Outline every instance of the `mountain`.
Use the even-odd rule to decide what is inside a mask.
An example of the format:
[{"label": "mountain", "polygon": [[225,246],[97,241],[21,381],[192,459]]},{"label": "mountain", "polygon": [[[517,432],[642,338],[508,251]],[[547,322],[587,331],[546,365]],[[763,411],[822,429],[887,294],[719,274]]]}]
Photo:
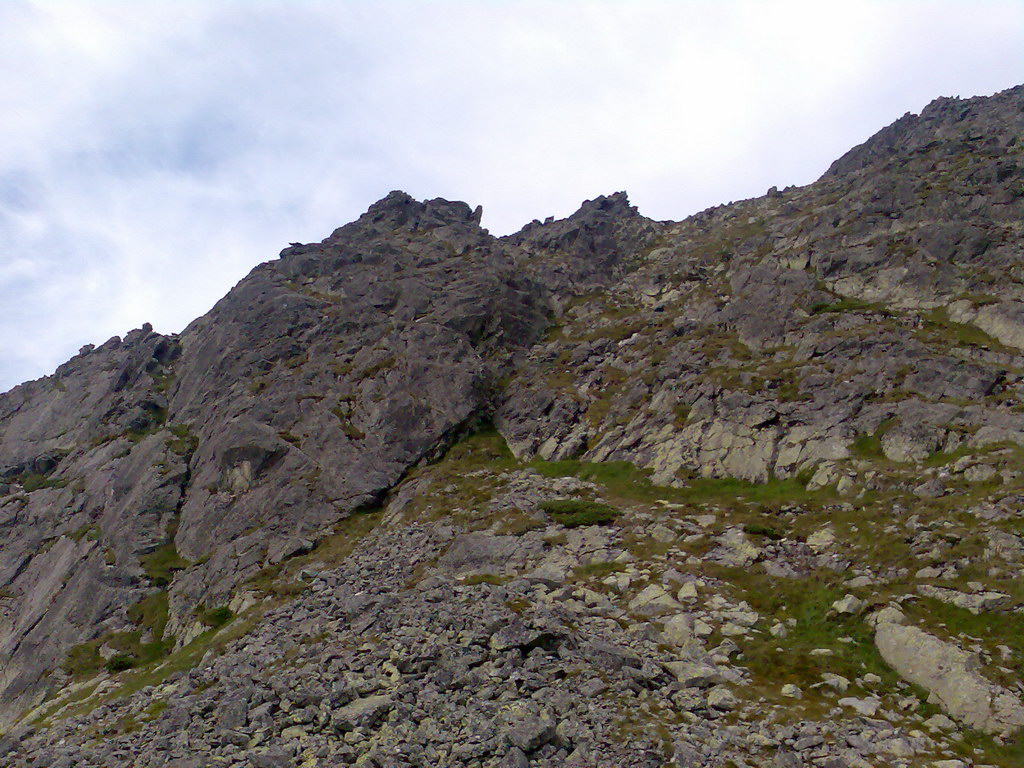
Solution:
[{"label": "mountain", "polygon": [[662,223],[641,216],[622,192],[588,201],[568,219],[535,221],[509,237],[490,236],[468,204],[392,193],[319,243],[292,246],[258,267],[178,336],[144,327],[82,351],[51,375],[0,394],[0,759],[8,766],[580,766],[1018,766],[1024,758],[1024,590],[1019,579],[1024,552],[1024,85],[986,98],[938,99],[917,115],[907,115],[838,159],[818,181]]}]

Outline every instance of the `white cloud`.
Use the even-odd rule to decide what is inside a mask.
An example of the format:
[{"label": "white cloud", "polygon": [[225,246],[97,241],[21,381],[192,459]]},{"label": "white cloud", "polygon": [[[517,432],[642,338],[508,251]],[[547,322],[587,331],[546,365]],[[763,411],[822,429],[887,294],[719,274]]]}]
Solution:
[{"label": "white cloud", "polygon": [[503,234],[538,216],[567,215],[585,198],[625,188],[647,216],[676,219],[713,204],[763,193],[768,186],[810,182],[844,151],[908,110],[918,110],[934,96],[992,93],[1024,79],[1024,5],[1015,0],[983,2],[643,2],[237,2],[8,2],[0,4],[0,213],[0,390],[53,369],[79,346],[151,321],[161,331],[176,331],[205,310],[256,263],[271,258],[290,240],[318,240],[394,187],[421,197],[445,196],[485,205],[484,224]]}]

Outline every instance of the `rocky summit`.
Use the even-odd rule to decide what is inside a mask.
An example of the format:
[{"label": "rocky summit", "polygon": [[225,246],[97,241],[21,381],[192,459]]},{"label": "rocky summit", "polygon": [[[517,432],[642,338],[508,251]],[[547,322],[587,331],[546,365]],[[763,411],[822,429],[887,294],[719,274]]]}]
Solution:
[{"label": "rocky summit", "polygon": [[145,327],[83,350],[53,374],[0,395],[0,761],[11,768],[302,768],[320,766],[495,768],[1021,767],[1024,754],[1024,217],[1024,85],[986,98],[941,99],[899,120],[837,160],[817,182],[710,209],[678,222],[644,218],[622,192],[588,201],[568,219],[535,221],[509,237],[492,237],[468,204],[392,193],[319,243],[290,246],[254,271],[178,336]]}]

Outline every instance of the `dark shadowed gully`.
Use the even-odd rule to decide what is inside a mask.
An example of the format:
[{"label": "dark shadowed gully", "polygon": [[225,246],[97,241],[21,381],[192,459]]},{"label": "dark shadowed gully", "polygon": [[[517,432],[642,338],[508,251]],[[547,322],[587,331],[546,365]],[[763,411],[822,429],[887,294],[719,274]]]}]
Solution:
[{"label": "dark shadowed gully", "polygon": [[13,767],[288,768],[303,766],[534,768],[565,766],[841,768],[1024,765],[1024,585],[1024,87],[986,98],[942,99],[886,128],[835,162],[819,181],[663,223],[644,218],[622,192],[585,202],[577,213],[495,239],[467,204],[392,193],[320,243],[293,246],[255,269],[211,310],[175,337],[145,327],[83,351],[51,375],[0,394],[0,764]]}]

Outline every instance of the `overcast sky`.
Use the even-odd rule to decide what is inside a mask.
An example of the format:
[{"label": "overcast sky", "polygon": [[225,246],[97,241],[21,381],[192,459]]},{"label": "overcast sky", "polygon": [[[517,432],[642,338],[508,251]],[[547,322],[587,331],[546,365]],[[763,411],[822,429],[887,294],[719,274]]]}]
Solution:
[{"label": "overcast sky", "polygon": [[271,259],[290,241],[318,241],[394,188],[421,198],[446,197],[484,205],[483,225],[498,235],[514,231],[533,218],[568,215],[585,199],[624,188],[644,215],[677,220],[709,206],[763,194],[768,187],[810,183],[838,156],[907,111],[918,111],[936,96],[986,95],[1024,81],[1024,0],[789,2],[783,0],[468,2],[377,0],[370,2],[144,2],[39,2],[0,0],[0,390],[48,373],[85,343],[98,343],[149,321],[161,332],[178,332],[258,263]]}]

